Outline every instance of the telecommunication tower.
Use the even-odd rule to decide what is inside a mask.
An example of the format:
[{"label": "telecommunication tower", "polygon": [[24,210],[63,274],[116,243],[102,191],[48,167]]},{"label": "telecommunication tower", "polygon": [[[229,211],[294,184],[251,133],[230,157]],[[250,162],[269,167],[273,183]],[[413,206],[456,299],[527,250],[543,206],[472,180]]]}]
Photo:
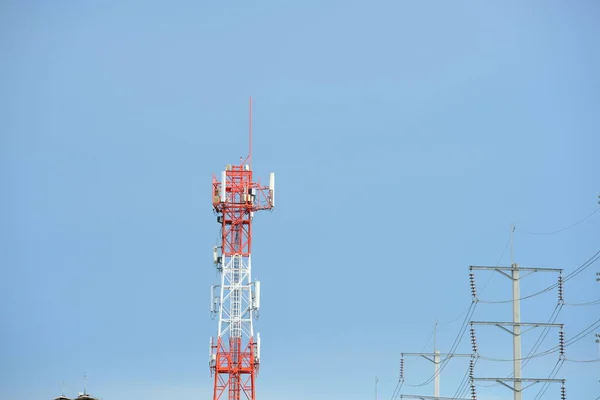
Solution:
[{"label": "telecommunication tower", "polygon": [[260,335],[254,332],[253,319],[257,318],[260,306],[260,281],[252,280],[251,269],[252,222],[256,211],[273,209],[275,202],[275,173],[270,174],[268,187],[254,180],[251,166],[252,144],[252,99],[250,98],[249,156],[243,162],[240,158],[240,165],[227,165],[221,173],[220,181],[213,174],[212,189],[212,205],[220,227],[220,245],[213,247],[213,260],[220,275],[220,284],[211,286],[211,318],[218,317],[218,337],[210,339],[209,362],[211,373],[214,378],[214,389],[213,400],[223,399],[236,400],[247,399],[256,400],[255,381],[260,361]]}]

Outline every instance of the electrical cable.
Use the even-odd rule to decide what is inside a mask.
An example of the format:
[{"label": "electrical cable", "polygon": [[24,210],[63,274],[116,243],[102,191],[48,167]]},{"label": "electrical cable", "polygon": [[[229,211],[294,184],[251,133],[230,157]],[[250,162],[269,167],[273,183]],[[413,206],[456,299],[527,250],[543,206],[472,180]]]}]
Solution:
[{"label": "electrical cable", "polygon": [[[567,340],[565,342],[563,347],[565,348],[579,341],[590,334],[598,327],[600,327],[600,319],[598,319],[579,333]],[[524,357],[519,360],[526,360],[539,357],[558,352],[560,349],[560,345],[556,345],[540,353],[525,357]],[[516,361],[513,359],[500,359],[488,357],[481,356],[479,357],[485,360],[496,361]]]},{"label": "electrical cable", "polygon": [[[470,381],[469,376],[471,372],[471,367],[468,368],[466,372],[461,381],[457,390],[452,398],[455,399],[459,398],[463,396],[468,392],[469,384]],[[473,367],[474,368],[477,363],[478,359],[479,358],[474,358]]]},{"label": "electrical cable", "polygon": [[[472,302],[470,308],[470,312],[468,312],[465,318],[457,336],[448,354],[453,354],[458,346],[461,340],[464,335],[469,324],[468,322],[470,319],[476,308],[476,302]],[[407,386],[414,387],[421,387],[426,385],[433,381],[443,370],[448,364],[448,362],[451,357],[448,357],[442,362],[440,367],[437,372],[433,374],[430,378],[423,382],[417,385],[411,385],[407,384]]]},{"label": "electrical cable", "polygon": [[[558,351],[558,349],[551,351],[545,351],[541,353],[534,354],[539,348],[547,336],[551,328],[552,327],[544,327],[542,331],[538,337],[536,341],[525,357],[520,359],[522,361],[524,360],[522,367],[523,369],[531,359],[547,355]],[[556,306],[548,320],[548,323],[553,324],[556,320],[562,308],[562,304],[558,303]],[[491,361],[516,361],[513,359],[500,359],[480,356],[484,359]],[[486,385],[486,387],[495,387],[501,385],[498,383],[494,383],[496,384]],[[510,378],[515,374],[511,373],[507,376]]]},{"label": "electrical cable", "polygon": [[453,319],[448,321],[442,322],[437,321],[439,325],[444,325],[452,323],[458,320],[459,319],[469,311],[471,306],[469,306],[456,317]]},{"label": "electrical cable", "polygon": [[[596,328],[600,327],[600,319],[598,319],[580,332],[569,339],[565,341],[563,348],[565,348],[579,341],[593,332]],[[560,344],[552,348],[545,351],[549,353],[555,352],[560,349]]]},{"label": "electrical cable", "polygon": [[499,383],[489,384],[484,384],[475,382],[475,386],[480,387],[484,387],[488,388],[500,386],[500,384]]},{"label": "electrical cable", "polygon": [[404,383],[403,380],[399,380],[394,390],[392,395],[391,400],[393,400],[397,399],[400,394],[403,384]]},{"label": "electrical cable", "polygon": [[[556,376],[564,363],[564,360],[560,359],[559,359],[550,373],[548,378],[551,379],[555,379]],[[539,400],[545,393],[550,386],[551,382],[544,382],[541,389],[540,390],[534,399],[535,400]]]},{"label": "electrical cable", "polygon": [[[600,327],[600,319],[598,319],[589,326],[579,333],[570,339],[565,342],[565,347],[566,347],[577,342],[590,334],[598,327]],[[585,332],[588,331],[590,332]]]},{"label": "electrical cable", "polygon": [[[473,314],[475,310],[477,305],[476,303],[472,303],[472,309],[467,314],[464,319],[463,324],[459,333],[450,349],[449,354],[453,354],[456,350],[466,331],[468,326],[468,322]],[[441,366],[437,372],[429,379],[425,382],[418,386],[425,385],[429,383],[439,375],[448,364],[451,357],[449,357],[443,361]]]},{"label": "electrical cable", "polygon": [[[467,315],[463,321],[463,323],[449,353],[452,354],[456,349],[466,331],[470,317],[472,316],[476,308],[478,301],[474,300],[466,311]],[[563,283],[571,279],[579,274],[600,259],[600,250],[569,274],[563,279]],[[564,347],[577,342],[591,332],[583,333],[587,330],[594,327],[600,320],[599,319],[583,331],[566,341]],[[425,381],[417,385],[406,385],[412,387],[421,387],[426,385],[433,381],[442,371],[448,363],[449,357],[443,361],[441,366],[438,371]],[[520,298],[522,300],[530,298],[549,291],[557,287],[560,284],[556,283],[536,293]],[[556,352],[560,346],[556,346],[548,350],[525,358],[523,360],[527,360]],[[548,332],[541,334],[538,339],[540,346]],[[514,300],[496,302],[480,301],[484,303],[503,303],[514,302]],[[564,362],[564,358],[558,361]],[[562,306],[558,309],[560,313]],[[580,335],[584,335],[578,338],[576,337]],[[542,335],[545,336],[540,340]],[[557,370],[555,376],[559,372]],[[558,315],[557,312],[555,319]],[[465,313],[464,311],[461,315]]]},{"label": "electrical cable", "polygon": [[549,287],[540,291],[527,296],[521,297],[515,300],[502,300],[496,301],[482,300],[478,300],[482,303],[487,304],[499,304],[512,303],[516,301],[519,301],[528,299],[539,295],[550,291],[555,288],[553,287]]},{"label": "electrical cable", "polygon": [[[506,251],[507,250],[511,240],[511,239],[512,234],[507,240],[504,247],[502,252],[495,265],[497,267],[499,266],[501,262]],[[494,275],[495,274],[490,274],[489,278],[483,286],[479,291],[480,295],[484,291]]]},{"label": "electrical cable", "polygon": [[[421,387],[426,385],[433,381],[441,372],[448,364],[448,362],[451,357],[447,357],[444,361],[441,362],[441,366],[438,371],[425,381],[419,384],[415,385],[407,384],[407,386],[414,387]],[[468,324],[464,324],[459,331],[459,333],[455,340],[455,341],[449,353],[450,355],[455,351],[459,341],[463,337],[466,330]],[[470,317],[471,313],[466,317]]]},{"label": "electrical cable", "polygon": [[468,387],[468,384],[465,383],[468,382],[468,377],[470,372],[471,371],[467,370],[460,383],[455,393],[452,397],[454,399],[459,398],[464,395],[465,389],[465,387]]},{"label": "electrical cable", "polygon": [[[580,332],[564,342],[563,349],[577,342],[590,334],[598,327],[600,327],[600,318]],[[551,354],[560,351],[560,345],[558,345],[539,353],[533,355],[529,354],[521,360],[525,360],[523,367],[526,365],[529,360]],[[495,359],[483,356],[479,356],[479,358],[492,361],[514,361],[514,359]],[[575,360],[568,360],[568,361],[585,363],[600,362],[600,359],[596,360],[583,360],[579,361]],[[476,386],[485,387],[495,387],[501,385],[498,383],[487,385],[476,383]],[[559,359],[557,363],[562,361],[563,362],[567,359]],[[511,373],[508,377],[509,379],[515,374]],[[548,387],[540,389],[544,390],[544,394]],[[558,312],[554,318],[554,321],[558,315]],[[558,374],[557,370],[554,376]],[[543,338],[540,343],[543,342]]]},{"label": "electrical cable", "polygon": [[599,211],[600,211],[600,208],[596,208],[596,209],[581,220],[566,227],[555,231],[549,232],[531,232],[524,230],[522,230],[522,232],[527,234],[534,235],[550,235],[563,232],[576,226],[584,222],[595,214]]},{"label": "electrical cable", "polygon": [[[449,324],[454,322],[456,321],[466,313],[468,312],[471,306],[469,306],[456,317],[448,321],[446,321],[442,322],[438,321],[438,324],[443,325]],[[510,243],[510,235],[505,244],[501,254],[498,259],[494,267],[498,267],[503,258]],[[489,278],[483,286],[479,291],[480,295],[484,291],[490,282],[493,277],[493,274],[490,274]]]},{"label": "electrical cable", "polygon": [[[600,254],[600,250],[599,250],[591,257],[585,262],[581,265],[575,270],[570,273],[564,278],[563,282],[565,282],[571,279],[586,269],[591,265],[595,263],[598,259]],[[559,286],[558,285],[558,283],[553,285],[553,287]]]},{"label": "electrical cable", "polygon": [[[482,359],[487,361],[502,362],[525,361],[536,358],[542,357],[559,351],[559,349],[551,348],[539,353],[517,359],[509,358],[511,359],[499,358],[490,357],[482,356],[478,356]],[[512,373],[506,378],[508,378],[512,377]]]},{"label": "electrical cable", "polygon": [[600,304],[600,299],[598,299],[596,300],[587,302],[579,303],[565,303],[565,305],[570,306],[583,306]]},{"label": "electrical cable", "polygon": [[425,348],[426,348],[430,341],[433,336],[434,333],[436,328],[434,327],[431,332],[425,344],[421,350],[421,352],[423,352]]},{"label": "electrical cable", "polygon": [[[600,259],[600,250],[569,274],[563,279],[563,283],[564,283],[576,276],[583,271]],[[556,283],[547,287],[537,292],[520,298],[518,300],[525,300],[534,297],[552,290],[560,284]],[[487,300],[479,300],[479,302],[487,304],[494,304],[511,303],[517,300],[510,300],[491,301]]]},{"label": "electrical cable", "polygon": [[[541,346],[543,342],[546,338],[551,329],[550,325],[543,328],[542,332],[528,353],[526,357],[532,356]],[[562,303],[557,304],[550,317],[548,321],[549,324],[554,324],[557,319],[562,309],[563,305]],[[533,357],[529,358],[523,363],[522,368],[524,368]]]}]

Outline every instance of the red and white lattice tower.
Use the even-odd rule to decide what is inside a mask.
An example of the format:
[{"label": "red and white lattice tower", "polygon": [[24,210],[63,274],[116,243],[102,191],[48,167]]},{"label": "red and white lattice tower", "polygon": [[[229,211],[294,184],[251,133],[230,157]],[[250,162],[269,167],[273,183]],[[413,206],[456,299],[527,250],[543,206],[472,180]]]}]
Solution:
[{"label": "red and white lattice tower", "polygon": [[210,341],[209,365],[214,379],[214,391],[213,400],[223,399],[236,400],[256,400],[255,380],[260,360],[260,335],[254,332],[253,319],[257,318],[260,305],[260,281],[252,281],[251,268],[252,221],[256,211],[273,209],[274,205],[274,173],[270,174],[268,187],[254,181],[251,167],[252,115],[252,104],[250,99],[250,149],[248,157],[238,165],[227,165],[219,180],[213,175],[212,190],[212,203],[221,231],[220,245],[213,248],[214,263],[220,275],[220,284],[211,286],[211,317],[218,317],[218,337]]}]

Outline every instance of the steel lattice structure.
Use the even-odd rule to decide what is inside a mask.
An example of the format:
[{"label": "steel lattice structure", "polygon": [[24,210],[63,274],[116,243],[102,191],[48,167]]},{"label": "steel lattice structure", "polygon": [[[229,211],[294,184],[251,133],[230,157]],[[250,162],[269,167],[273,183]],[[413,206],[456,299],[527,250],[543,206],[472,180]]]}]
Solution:
[{"label": "steel lattice structure", "polygon": [[[221,231],[221,244],[213,248],[214,262],[221,277],[220,284],[211,287],[211,313],[213,317],[218,316],[218,335],[216,339],[211,338],[210,345],[209,365],[214,379],[214,391],[213,400],[223,399],[236,400],[246,399],[256,400],[255,380],[260,360],[260,335],[254,332],[253,319],[257,318],[260,305],[260,281],[252,281],[251,268],[252,223],[255,211],[272,209],[274,205],[274,173],[270,174],[269,187],[253,181],[253,173],[249,164],[242,163],[238,165],[227,165],[221,176],[220,182],[214,175],[212,185],[212,203]],[[245,161],[250,162],[251,155]]]}]

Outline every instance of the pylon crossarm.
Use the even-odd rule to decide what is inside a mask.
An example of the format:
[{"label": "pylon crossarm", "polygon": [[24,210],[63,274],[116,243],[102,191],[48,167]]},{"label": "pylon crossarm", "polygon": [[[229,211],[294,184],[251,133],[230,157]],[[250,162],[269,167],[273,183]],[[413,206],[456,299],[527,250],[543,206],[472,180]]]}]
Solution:
[{"label": "pylon crossarm", "polygon": [[[520,336],[538,327],[557,327],[562,328],[565,324],[547,323],[533,323],[511,322],[487,321],[471,321],[470,324],[473,325],[493,325],[497,327],[514,336]],[[527,326],[531,328],[524,330],[526,331],[516,333],[504,327],[505,326],[516,326],[520,327]]]},{"label": "pylon crossarm", "polygon": [[492,325],[499,326],[497,325],[508,326],[522,326],[543,327],[561,327],[565,324],[553,323],[542,323],[512,322],[488,321],[471,321],[470,324],[485,325]]},{"label": "pylon crossarm", "polygon": [[[470,270],[486,270],[507,271],[512,271],[514,268],[510,266],[500,266],[496,267],[488,266],[470,266]],[[564,269],[551,268],[519,267],[519,271],[543,272],[562,272]]]},{"label": "pylon crossarm", "polygon": [[452,397],[439,397],[423,395],[413,395],[407,394],[409,395],[400,395],[400,398],[404,398],[430,400],[428,399],[437,400],[470,400],[472,399],[467,399]]},{"label": "pylon crossarm", "polygon": [[[469,354],[448,353],[438,353],[437,355],[450,358],[451,357],[470,357],[473,355]],[[431,353],[401,353],[402,356],[423,356],[432,357],[436,355],[437,354]]]},{"label": "pylon crossarm", "polygon": [[565,379],[561,379],[539,378],[520,378],[518,379],[506,377],[502,377],[480,378],[475,377],[471,379],[474,381],[489,381],[500,382],[505,381],[512,382],[516,381],[527,382],[532,382],[536,383],[541,382],[557,383],[561,383],[565,382]]},{"label": "pylon crossarm", "polygon": [[[523,382],[529,382],[529,384],[519,390],[519,393],[538,383],[546,382],[549,383],[563,383],[566,381],[563,379],[559,379],[537,378],[521,378],[516,381]],[[510,389],[514,392],[518,392],[515,388],[504,382],[505,381],[509,381],[514,382],[517,380],[514,378],[472,378],[473,381],[494,381]]]}]

